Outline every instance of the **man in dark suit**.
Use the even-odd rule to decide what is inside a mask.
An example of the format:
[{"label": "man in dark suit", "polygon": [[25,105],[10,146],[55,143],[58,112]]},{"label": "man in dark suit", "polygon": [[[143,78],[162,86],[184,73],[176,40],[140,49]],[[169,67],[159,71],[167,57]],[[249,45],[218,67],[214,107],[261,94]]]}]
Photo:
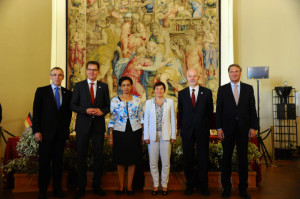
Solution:
[{"label": "man in dark suit", "polygon": [[182,142],[184,162],[184,171],[187,182],[187,188],[185,192],[186,195],[192,195],[195,183],[193,167],[194,151],[194,144],[196,143],[197,147],[198,161],[200,185],[200,190],[201,194],[206,196],[210,195],[208,189],[208,168],[209,140],[210,132],[209,123],[210,119],[213,113],[213,108],[212,91],[199,85],[198,86],[199,74],[197,69],[192,68],[187,71],[187,79],[190,86],[179,92],[178,99],[178,109],[180,125],[180,134],[182,138]]},{"label": "man in dark suit", "polygon": [[110,110],[110,99],[107,84],[97,81],[97,77],[99,73],[100,66],[98,62],[90,61],[86,65],[87,80],[79,82],[75,85],[70,107],[74,111],[77,113],[76,126],[75,125],[76,134],[78,159],[77,170],[78,190],[73,198],[79,198],[84,196],[87,183],[87,156],[90,139],[92,140],[92,147],[94,158],[94,165],[93,190],[95,194],[102,196],[106,195],[104,191],[101,189],[100,185],[103,161],[102,159],[105,128],[105,116]]},{"label": "man in dark suit", "polygon": [[66,196],[62,191],[61,183],[62,177],[63,156],[65,143],[69,136],[69,127],[72,113],[69,108],[72,92],[62,87],[61,83],[64,78],[64,74],[62,69],[58,67],[54,67],[50,72],[51,85],[40,87],[36,90],[33,107],[33,126],[32,126],[35,139],[39,142],[39,175],[38,179],[39,189],[39,198],[47,198],[46,194],[52,173],[53,185],[53,190],[54,196],[62,198]]},{"label": "man in dark suit", "polygon": [[222,194],[223,199],[231,196],[231,186],[230,177],[231,179],[232,156],[234,145],[236,142],[237,149],[239,172],[239,195],[245,198],[251,198],[247,191],[248,183],[248,138],[253,138],[256,134],[256,129],[258,129],[258,122],[255,105],[255,101],[253,87],[250,85],[240,82],[240,78],[242,69],[238,64],[231,64],[228,69],[229,75],[231,82],[220,87],[218,91],[216,117],[216,126],[218,133],[218,137],[222,140],[223,150],[223,157],[221,179],[222,185],[224,190]]}]

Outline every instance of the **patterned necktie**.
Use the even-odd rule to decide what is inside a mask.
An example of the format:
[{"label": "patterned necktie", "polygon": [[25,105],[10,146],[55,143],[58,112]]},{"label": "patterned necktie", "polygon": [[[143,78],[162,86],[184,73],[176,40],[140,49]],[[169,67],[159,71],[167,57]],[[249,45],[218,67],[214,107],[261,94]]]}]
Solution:
[{"label": "patterned necktie", "polygon": [[238,85],[236,83],[234,90],[234,96],[236,104],[237,105],[238,105],[239,97],[238,89]]},{"label": "patterned necktie", "polygon": [[59,87],[55,87],[55,97],[57,105],[57,108],[60,109],[60,98],[59,91]]},{"label": "patterned necktie", "polygon": [[91,83],[90,89],[91,101],[92,99],[92,104],[94,104],[94,99],[95,101],[94,96],[94,88],[93,87],[94,83]]},{"label": "patterned necktie", "polygon": [[191,97],[192,101],[193,108],[195,108],[196,103],[195,94],[195,89],[192,89],[192,99]]}]

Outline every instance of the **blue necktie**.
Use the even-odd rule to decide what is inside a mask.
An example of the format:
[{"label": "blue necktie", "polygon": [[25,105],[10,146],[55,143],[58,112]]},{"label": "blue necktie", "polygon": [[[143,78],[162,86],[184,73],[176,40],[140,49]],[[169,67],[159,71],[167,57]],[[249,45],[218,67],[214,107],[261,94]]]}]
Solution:
[{"label": "blue necktie", "polygon": [[58,110],[60,107],[60,98],[59,91],[59,87],[56,87],[55,90],[55,97],[57,105]]}]

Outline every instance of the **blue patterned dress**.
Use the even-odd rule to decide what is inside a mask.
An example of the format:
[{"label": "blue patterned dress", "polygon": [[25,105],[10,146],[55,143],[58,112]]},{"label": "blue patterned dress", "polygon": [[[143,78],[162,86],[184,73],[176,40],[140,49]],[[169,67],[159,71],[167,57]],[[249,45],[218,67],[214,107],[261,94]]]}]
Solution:
[{"label": "blue patterned dress", "polygon": [[[132,100],[127,102],[122,101],[118,96],[114,98],[111,103],[111,115],[110,119],[109,126],[110,127],[114,128],[113,133],[113,156],[114,160],[117,165],[134,165],[141,161],[142,153],[142,147],[141,143],[142,135],[142,130],[141,126],[143,111],[142,106],[138,97],[134,96]],[[126,123],[126,127],[124,128],[125,123]],[[135,129],[135,131],[132,130]]]}]

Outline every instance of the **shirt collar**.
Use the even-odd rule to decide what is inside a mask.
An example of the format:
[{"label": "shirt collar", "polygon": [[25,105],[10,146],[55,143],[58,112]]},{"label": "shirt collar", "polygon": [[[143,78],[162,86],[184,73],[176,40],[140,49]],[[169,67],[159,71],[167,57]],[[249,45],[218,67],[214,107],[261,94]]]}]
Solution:
[{"label": "shirt collar", "polygon": [[240,86],[240,80],[239,82],[235,84],[232,82],[230,82],[230,83],[232,87],[236,85],[238,85],[239,88]]},{"label": "shirt collar", "polygon": [[191,91],[192,93],[192,89],[196,89],[194,90],[197,91],[199,90],[199,85],[197,85],[197,86],[193,88],[189,86],[190,93]]},{"label": "shirt collar", "polygon": [[93,82],[89,79],[87,79],[88,84],[92,83],[96,84],[95,85],[97,84],[97,80],[96,80]]},{"label": "shirt collar", "polygon": [[[53,90],[57,87],[57,86],[51,83],[51,86]],[[61,89],[61,86],[58,86],[59,89]]]}]

